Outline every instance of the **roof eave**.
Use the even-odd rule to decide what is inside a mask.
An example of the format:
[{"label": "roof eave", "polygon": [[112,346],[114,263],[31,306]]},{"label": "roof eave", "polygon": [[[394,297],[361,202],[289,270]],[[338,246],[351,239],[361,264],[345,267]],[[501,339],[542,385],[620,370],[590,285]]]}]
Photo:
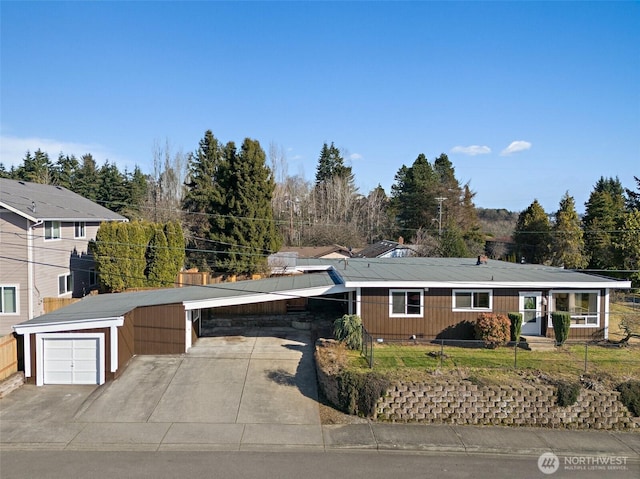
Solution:
[{"label": "roof eave", "polygon": [[11,212],[27,219],[33,222],[35,222],[39,221],[39,219],[33,216],[28,214],[23,211],[13,207],[3,202],[0,202],[0,208],[4,208]]},{"label": "roof eave", "polygon": [[29,324],[29,321],[13,326],[14,333],[21,335],[48,332],[53,332],[63,330],[74,330],[91,329],[99,327],[109,327],[114,326],[119,327],[123,325],[124,321],[124,316],[97,318],[75,320],[57,320],[53,319],[50,321],[33,323]]},{"label": "roof eave", "polygon": [[544,281],[526,282],[528,281],[516,282],[494,281],[378,281],[353,281],[345,280],[345,288],[383,288],[387,287],[394,288],[469,288],[498,289],[518,288],[523,289],[551,289],[570,288],[574,289],[578,288],[615,289],[631,289],[631,281],[592,281],[552,282]]}]

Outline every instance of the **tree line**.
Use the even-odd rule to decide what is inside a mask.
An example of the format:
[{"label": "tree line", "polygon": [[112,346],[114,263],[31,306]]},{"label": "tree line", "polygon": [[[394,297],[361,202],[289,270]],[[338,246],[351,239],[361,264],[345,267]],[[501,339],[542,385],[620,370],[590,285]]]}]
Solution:
[{"label": "tree line", "polygon": [[550,215],[546,213],[540,203],[536,200],[519,215],[514,233],[515,253],[522,261],[563,267],[573,269],[588,269],[632,279],[634,286],[640,286],[640,178],[635,177],[637,192],[623,187],[618,178],[610,178],[601,177],[596,183],[585,205],[585,214],[581,219],[576,211],[574,198],[566,192],[560,200],[558,210]]},{"label": "tree line", "polygon": [[[116,165],[106,161],[99,167],[90,153],[78,159],[61,153],[54,163],[44,151],[28,152],[20,166],[6,170],[0,163],[0,176],[63,186],[129,218],[157,223],[180,222],[186,242],[185,266],[235,274],[248,274],[265,271],[267,256],[283,246],[316,246],[336,243],[354,249],[379,240],[405,238],[423,256],[468,257],[484,254],[499,258],[577,268],[637,270],[640,245],[638,238],[638,192],[623,188],[618,179],[602,178],[596,183],[582,219],[576,213],[574,200],[568,193],[561,199],[558,211],[549,216],[536,200],[518,216],[511,247],[486,249],[487,232],[482,226],[492,215],[474,205],[475,192],[456,178],[454,166],[444,153],[431,161],[420,153],[412,163],[399,167],[389,194],[379,185],[366,194],[357,189],[352,168],[346,164],[343,151],[332,143],[324,143],[321,148],[313,181],[288,173],[286,154],[275,145],[270,145],[268,155],[257,140],[246,138],[239,148],[232,142],[223,143],[208,130],[192,153],[172,152],[169,144],[154,146],[152,172],[143,173],[137,165],[133,171],[119,171]],[[496,210],[494,217],[509,218]]]}]

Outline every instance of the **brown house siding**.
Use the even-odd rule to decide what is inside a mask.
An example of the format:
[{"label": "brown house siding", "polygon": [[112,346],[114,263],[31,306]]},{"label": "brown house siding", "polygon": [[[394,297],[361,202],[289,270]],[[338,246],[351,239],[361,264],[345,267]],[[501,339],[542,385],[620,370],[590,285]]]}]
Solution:
[{"label": "brown house siding", "polygon": [[[408,339],[413,335],[420,338],[457,339],[473,339],[473,325],[481,311],[454,312],[452,304],[453,289],[430,289],[424,292],[424,318],[401,318],[389,317],[389,288],[363,288],[361,294],[361,316],[366,329],[375,337],[391,339]],[[519,293],[527,290],[505,289],[494,289],[492,295],[492,312],[505,315],[519,310]],[[543,319],[542,334],[546,333]]]},{"label": "brown house siding", "polygon": [[136,354],[180,354],[185,352],[185,310],[183,304],[171,304],[158,306],[138,307],[129,314],[133,321]]},{"label": "brown house siding", "polygon": [[123,326],[118,328],[118,369],[115,374],[115,378],[119,377],[122,373],[130,360],[135,354],[134,319],[131,317],[132,313],[127,313],[124,317]]}]

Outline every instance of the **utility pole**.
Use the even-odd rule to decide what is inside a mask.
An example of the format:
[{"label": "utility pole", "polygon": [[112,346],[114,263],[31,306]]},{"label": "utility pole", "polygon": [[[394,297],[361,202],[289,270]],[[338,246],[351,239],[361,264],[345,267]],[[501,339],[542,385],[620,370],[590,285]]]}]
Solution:
[{"label": "utility pole", "polygon": [[440,237],[442,233],[442,207],[443,201],[444,201],[448,198],[442,197],[436,197],[435,200],[439,202],[438,211],[439,215],[438,222],[439,227],[438,231]]}]

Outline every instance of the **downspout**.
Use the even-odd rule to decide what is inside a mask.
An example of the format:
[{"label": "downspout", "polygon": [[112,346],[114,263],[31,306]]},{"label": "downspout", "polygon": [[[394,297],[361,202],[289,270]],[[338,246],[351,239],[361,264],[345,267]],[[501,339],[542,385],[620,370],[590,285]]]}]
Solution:
[{"label": "downspout", "polygon": [[27,247],[28,281],[28,321],[34,317],[34,288],[35,290],[34,281],[34,273],[33,242],[33,228],[41,225],[45,221],[39,220],[29,226],[29,219],[27,219]]}]

